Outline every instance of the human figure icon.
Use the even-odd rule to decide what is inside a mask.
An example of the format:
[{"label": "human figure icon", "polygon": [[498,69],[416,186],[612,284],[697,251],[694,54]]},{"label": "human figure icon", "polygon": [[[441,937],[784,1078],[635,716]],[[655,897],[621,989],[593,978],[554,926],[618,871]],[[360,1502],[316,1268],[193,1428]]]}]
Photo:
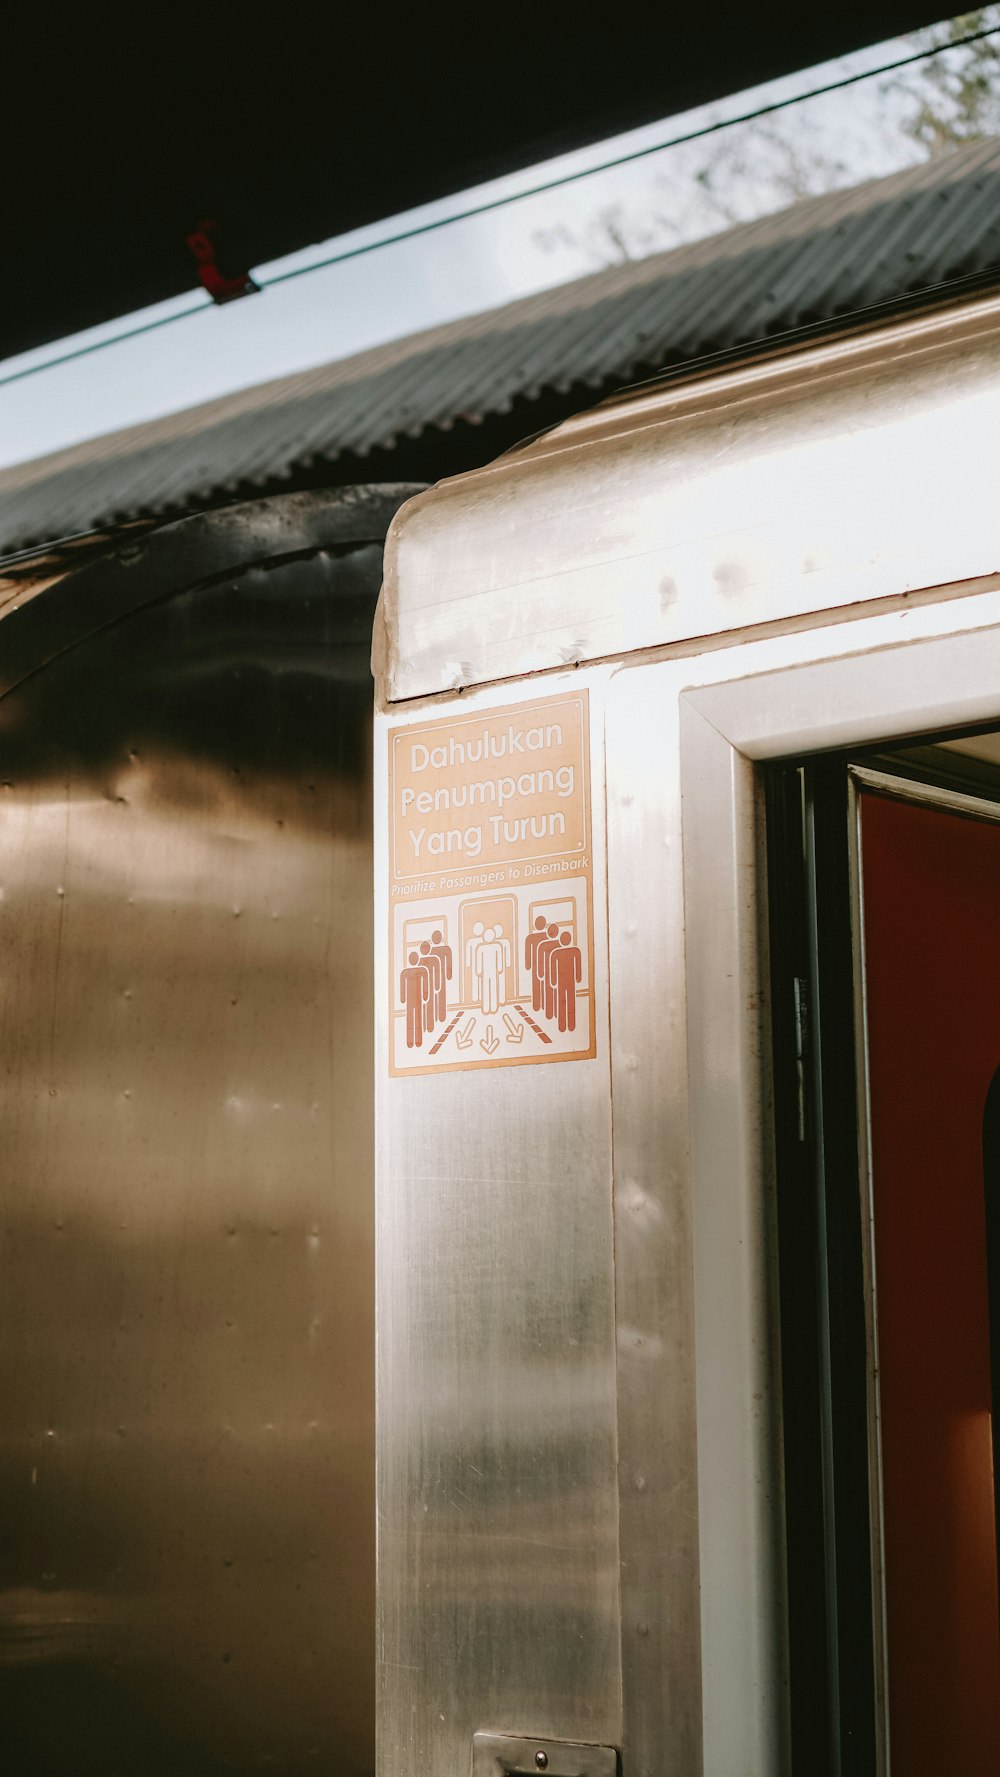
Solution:
[{"label": "human figure icon", "polygon": [[559,926],[551,922],[546,928],[544,936],[536,947],[534,969],[540,985],[541,997],[541,1008],[547,1018],[553,1018],[555,1014],[555,991],[549,970],[549,959],[552,953],[559,945]]},{"label": "human figure icon", "polygon": [[419,953],[415,950],[409,954],[408,965],[400,973],[400,996],[406,1011],[406,1043],[408,1048],[421,1047],[424,1033],[424,1010],[430,998],[431,986],[430,971],[421,963]]},{"label": "human figure icon", "polygon": [[[501,959],[501,966],[504,976],[510,970],[512,959],[511,944],[504,934],[504,926],[497,921],[494,926],[494,941],[500,944],[502,954]],[[501,991],[501,1000],[506,996]]]},{"label": "human figure icon", "polygon": [[498,1011],[501,1000],[505,973],[510,957],[510,942],[503,937],[502,927],[491,926],[485,930],[477,952],[476,961],[478,994],[484,1013],[492,1014]]},{"label": "human figure icon", "polygon": [[472,928],[472,935],[466,940],[464,954],[466,972],[466,983],[465,990],[470,996],[475,999],[479,998],[478,975],[478,954],[483,938],[484,929],[482,921],[477,921]]},{"label": "human figure icon", "polygon": [[562,1031],[575,1031],[576,1017],[576,987],[582,976],[582,958],[580,948],[573,944],[571,932],[564,929],[548,956],[548,974],[553,993],[558,1029]]},{"label": "human figure icon", "polygon": [[437,1010],[444,981],[444,972],[441,957],[435,954],[429,941],[423,940],[419,947],[421,964],[428,970],[430,978],[430,990],[425,1017],[425,1024],[428,1032],[432,1031],[437,1020]]},{"label": "human figure icon", "polygon": [[536,1012],[542,1009],[544,983],[535,968],[535,958],[538,947],[546,935],[546,921],[544,915],[538,915],[534,922],[534,929],[526,935],[524,947],[524,963],[531,981],[532,1009]]},{"label": "human figure icon", "polygon": [[447,1007],[447,983],[452,979],[453,969],[453,955],[451,946],[444,943],[442,930],[434,930],[431,936],[431,955],[438,960],[440,967],[436,997],[435,1014],[436,1022],[445,1022]]}]

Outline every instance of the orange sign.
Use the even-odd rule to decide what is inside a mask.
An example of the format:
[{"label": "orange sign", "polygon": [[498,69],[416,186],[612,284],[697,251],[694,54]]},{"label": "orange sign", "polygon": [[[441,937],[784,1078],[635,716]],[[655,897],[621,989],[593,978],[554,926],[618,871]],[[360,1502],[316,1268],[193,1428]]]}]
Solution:
[{"label": "orange sign", "polygon": [[397,729],[390,739],[390,873],[391,1072],[396,1074],[577,1059],[594,1055],[593,931],[588,692],[584,690]]}]

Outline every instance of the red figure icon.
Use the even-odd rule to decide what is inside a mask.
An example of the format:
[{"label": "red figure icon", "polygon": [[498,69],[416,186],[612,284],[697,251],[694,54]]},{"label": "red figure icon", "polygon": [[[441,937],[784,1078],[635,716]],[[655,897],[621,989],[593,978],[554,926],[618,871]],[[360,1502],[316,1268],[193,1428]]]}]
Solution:
[{"label": "red figure icon", "polygon": [[563,930],[557,944],[552,947],[548,960],[548,977],[554,997],[559,1031],[575,1031],[576,1015],[576,985],[582,978],[582,960],[580,948],[572,944],[571,932]]},{"label": "red figure icon", "polygon": [[425,940],[420,945],[421,966],[427,969],[430,979],[430,987],[425,1022],[428,1033],[433,1030],[437,1016],[437,1010],[444,987],[444,970],[441,957],[433,952],[430,942]]},{"label": "red figure icon", "polygon": [[533,930],[526,936],[524,948],[524,962],[531,979],[532,1001],[532,1009],[537,1012],[542,1009],[543,983],[535,967],[536,953],[546,934],[546,924],[545,917],[541,915],[536,917]]},{"label": "red figure icon", "polygon": [[443,943],[443,933],[438,929],[432,932],[431,956],[437,960],[440,968],[436,997],[435,1014],[436,1022],[444,1022],[446,1017],[447,989],[446,983],[452,979],[453,967],[452,947]]},{"label": "red figure icon", "polygon": [[400,976],[400,995],[406,1010],[406,1040],[408,1049],[422,1046],[424,1030],[424,1008],[430,998],[431,988],[430,971],[422,964],[417,951],[412,951],[409,956],[409,966],[402,970]]},{"label": "red figure icon", "polygon": [[546,1017],[553,1018],[555,1011],[555,989],[549,973],[549,959],[552,953],[559,945],[559,927],[554,923],[548,925],[544,936],[536,946],[534,956],[534,973],[538,980],[543,1000],[542,1008]]}]

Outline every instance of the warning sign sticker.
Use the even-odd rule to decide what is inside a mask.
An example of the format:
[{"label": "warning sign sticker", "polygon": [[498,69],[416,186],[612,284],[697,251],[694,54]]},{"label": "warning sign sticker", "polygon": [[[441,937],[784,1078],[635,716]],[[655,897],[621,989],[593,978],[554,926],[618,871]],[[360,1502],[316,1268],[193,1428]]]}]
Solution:
[{"label": "warning sign sticker", "polygon": [[581,1059],[595,1054],[593,925],[588,692],[584,690],[396,730],[390,739],[390,1072],[404,1074]]}]

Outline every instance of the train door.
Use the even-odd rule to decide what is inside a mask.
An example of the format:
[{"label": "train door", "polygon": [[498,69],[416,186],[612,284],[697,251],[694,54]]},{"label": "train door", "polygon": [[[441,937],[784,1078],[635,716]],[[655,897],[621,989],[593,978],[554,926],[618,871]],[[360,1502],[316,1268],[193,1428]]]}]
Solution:
[{"label": "train door", "polygon": [[951,1769],[977,1777],[1000,1770],[1000,1637],[993,1465],[989,1279],[983,1137],[989,1092],[1000,1068],[1000,825],[963,812],[882,793],[874,780],[858,793],[862,885],[873,1245],[873,1327],[877,1357],[887,1695],[893,1772],[908,1777]]},{"label": "train door", "polygon": [[[990,774],[941,746],[869,762],[808,768],[799,781],[806,809],[804,871],[812,891],[802,973],[775,987],[795,1000],[798,1083],[791,1140],[812,1151],[820,1332],[811,1362],[785,1345],[790,1463],[790,1554],[804,1557],[793,1580],[792,1623],[809,1632],[808,1586],[824,1575],[827,1620],[812,1619],[824,1669],[812,1674],[826,1710],[832,1770],[924,1777],[949,1770],[976,1777],[1000,1770],[1000,1610],[993,1388],[1000,1365],[1000,810]],[[804,1258],[802,1210],[790,1212],[786,1198],[782,1225],[784,1314],[802,1329],[791,1272]],[[812,1502],[824,1524],[810,1561],[803,1524],[809,1508],[802,1439],[811,1400],[819,1403]],[[802,1681],[810,1654],[792,1655]]]}]

